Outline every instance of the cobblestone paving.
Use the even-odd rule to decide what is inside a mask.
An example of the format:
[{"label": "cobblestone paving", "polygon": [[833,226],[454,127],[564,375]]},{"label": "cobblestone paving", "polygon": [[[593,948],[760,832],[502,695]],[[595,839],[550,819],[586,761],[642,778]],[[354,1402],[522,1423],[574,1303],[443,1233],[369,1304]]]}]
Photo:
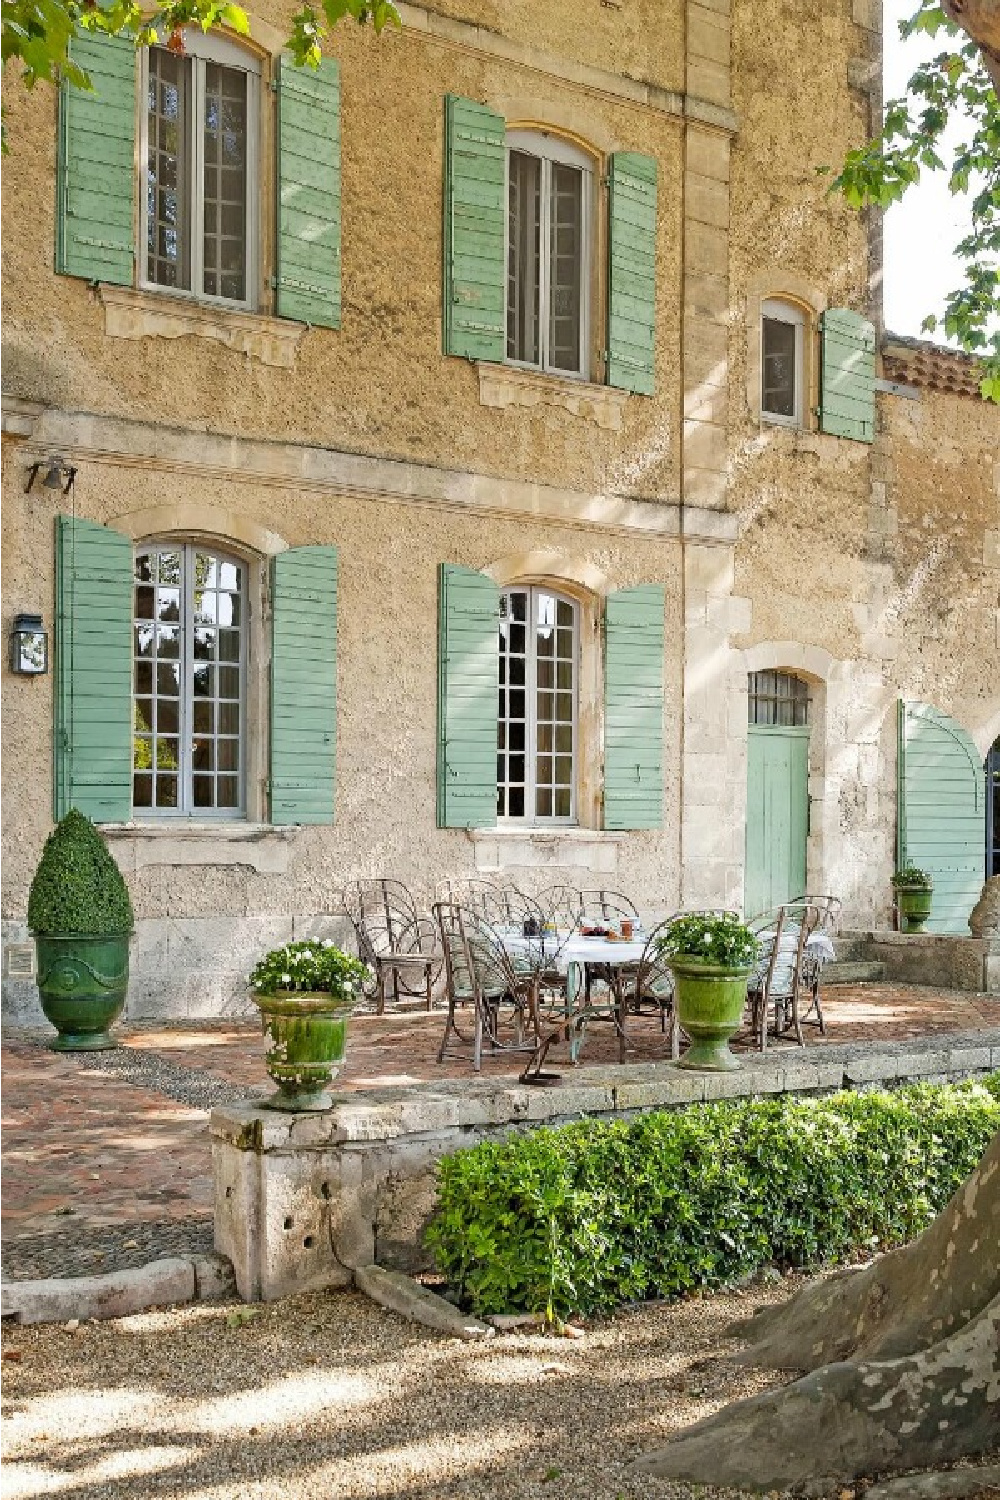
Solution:
[{"label": "cobblestone paving", "polygon": [[[82,1274],[211,1244],[212,1196],[208,1112],[211,1106],[269,1092],[259,1023],[232,1021],[122,1027],[122,1050],[95,1054],[56,1054],[45,1048],[43,1035],[5,1040],[3,1048],[3,1265],[6,1278]],[[995,1026],[1000,1018],[1000,1001],[992,997],[886,985],[830,987],[825,997],[828,1044],[918,1038]],[[341,1090],[470,1075],[468,1061],[435,1062],[443,1016],[417,1011],[354,1018]],[[588,1036],[581,1069],[618,1059],[612,1028],[594,1024]],[[636,1062],[664,1056],[664,1041],[654,1020],[635,1024]],[[517,1074],[516,1059],[484,1059],[483,1077],[503,1078]],[[555,1057],[554,1066],[569,1074],[566,1059]],[[810,1029],[809,1046],[824,1042]]]}]

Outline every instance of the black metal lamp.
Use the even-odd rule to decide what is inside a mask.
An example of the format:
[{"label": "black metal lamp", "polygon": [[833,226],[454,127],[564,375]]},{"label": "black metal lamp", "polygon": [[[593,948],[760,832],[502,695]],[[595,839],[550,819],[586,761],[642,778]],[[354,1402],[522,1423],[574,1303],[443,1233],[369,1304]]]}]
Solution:
[{"label": "black metal lamp", "polygon": [[45,674],[48,670],[48,636],[43,626],[42,615],[22,613],[16,616],[10,638],[9,662],[11,671],[17,675],[34,676]]},{"label": "black metal lamp", "polygon": [[35,462],[30,467],[24,493],[30,492],[39,474],[44,470],[44,474],[41,480],[42,487],[51,490],[58,490],[64,495],[68,494],[73,485],[77,471],[75,467],[65,462],[62,458],[54,457],[44,462]]}]

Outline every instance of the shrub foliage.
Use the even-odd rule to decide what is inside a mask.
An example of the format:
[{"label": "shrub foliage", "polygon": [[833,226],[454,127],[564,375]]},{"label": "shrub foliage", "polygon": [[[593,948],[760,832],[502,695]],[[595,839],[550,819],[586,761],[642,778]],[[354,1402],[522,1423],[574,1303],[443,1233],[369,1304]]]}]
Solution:
[{"label": "shrub foliage", "polygon": [[116,863],[90,819],[75,809],[70,809],[48,837],[30,888],[28,907],[28,926],[34,933],[45,935],[89,934],[104,936],[117,936],[131,933],[134,923],[133,909],[125,881]]},{"label": "shrub foliage", "polygon": [[821,1099],[782,1097],[733,1101],[611,1122],[584,1121],[485,1143],[442,1159],[438,1167],[438,1205],[426,1236],[439,1268],[469,1308],[481,1315],[522,1310],[555,1316],[608,1312],[618,1304],[723,1286],[771,1262],[787,1269],[841,1261],[913,1238],[938,1213],[980,1158],[992,1133],[1000,1127],[1000,1074],[985,1083],[910,1086],[891,1093],[843,1094]]}]

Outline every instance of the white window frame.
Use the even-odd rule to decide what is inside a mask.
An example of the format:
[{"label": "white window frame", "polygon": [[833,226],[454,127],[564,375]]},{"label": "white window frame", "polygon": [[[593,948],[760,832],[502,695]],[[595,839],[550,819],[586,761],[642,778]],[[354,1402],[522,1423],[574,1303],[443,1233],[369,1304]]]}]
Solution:
[{"label": "white window frame", "polygon": [[[510,583],[500,591],[504,596],[516,593],[527,594],[526,699],[525,732],[525,809],[532,809],[523,816],[498,815],[497,824],[502,827],[575,826],[578,820],[579,738],[580,655],[581,651],[580,603],[571,596],[545,584]],[[537,652],[535,648],[536,602],[539,595],[545,595],[570,606],[573,613],[571,758],[570,813],[562,816],[535,815],[536,798],[537,723]],[[505,686],[510,693],[509,679]],[[508,734],[507,754],[510,755]]]},{"label": "white window frame", "polygon": [[[178,720],[178,806],[173,808],[132,806],[132,821],[245,821],[247,817],[248,757],[249,753],[248,708],[250,697],[248,678],[249,659],[251,568],[249,561],[238,553],[220,548],[211,541],[188,538],[161,537],[148,539],[136,544],[133,550],[134,559],[150,552],[179,552],[182,556],[181,594],[184,611],[180,619],[180,646],[178,658],[181,668]],[[244,582],[241,596],[243,616],[240,626],[239,764],[237,774],[237,806],[233,808],[195,807],[193,800],[193,674],[195,665],[193,619],[194,559],[197,552],[210,553],[217,561],[234,563],[241,568]],[[135,650],[133,641],[132,722],[137,696],[135,689]],[[133,579],[133,622],[135,618],[134,600],[136,584]]]},{"label": "white window frame", "polygon": [[[761,306],[760,343],[760,416],[762,421],[793,428],[803,428],[805,407],[804,392],[805,379],[804,338],[806,316],[802,309],[784,299],[766,299]],[[792,415],[785,415],[767,410],[764,405],[765,360],[764,326],[765,319],[793,325],[795,331],[793,384],[794,408]]]},{"label": "white window frame", "polygon": [[[139,222],[138,286],[141,290],[195,300],[213,306],[254,312],[258,304],[260,209],[259,141],[260,131],[260,59],[222,37],[191,29],[184,29],[184,56],[193,59],[192,78],[191,127],[193,150],[189,159],[191,167],[191,194],[187,209],[190,216],[190,288],[174,288],[147,279],[148,225],[148,200],[147,183],[149,140],[148,121],[149,48],[142,49],[140,67]],[[205,88],[205,61],[247,74],[246,247],[245,282],[246,298],[239,300],[206,294],[203,290],[204,176],[204,138],[201,126],[204,116]]]},{"label": "white window frame", "polygon": [[[581,149],[561,139],[538,131],[512,130],[506,136],[504,197],[505,226],[504,343],[506,351],[509,274],[509,176],[510,154],[513,150],[534,156],[542,162],[540,190],[539,323],[539,363],[515,360],[505,355],[505,363],[515,367],[573,379],[588,380],[590,359],[590,300],[593,248],[592,206],[593,202],[593,159]],[[580,367],[575,371],[553,366],[549,360],[550,228],[549,165],[552,161],[582,170],[581,225]]]}]

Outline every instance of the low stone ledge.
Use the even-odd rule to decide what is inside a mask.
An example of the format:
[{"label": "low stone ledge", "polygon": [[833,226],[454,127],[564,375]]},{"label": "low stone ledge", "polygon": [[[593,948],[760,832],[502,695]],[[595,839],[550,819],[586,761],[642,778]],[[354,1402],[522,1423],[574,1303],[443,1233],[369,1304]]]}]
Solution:
[{"label": "low stone ledge", "polygon": [[4,1284],[0,1290],[0,1312],[4,1318],[21,1324],[79,1320],[120,1318],[156,1306],[177,1304],[193,1300],[196,1294],[196,1272],[191,1260],[180,1258],[164,1258],[138,1268],[85,1277],[49,1278]]},{"label": "low stone ledge", "polygon": [[479,1340],[493,1336],[494,1329],[466,1314],[430,1289],[415,1282],[408,1276],[372,1264],[356,1269],[354,1275],[355,1285],[376,1303],[428,1328],[467,1341]]}]

